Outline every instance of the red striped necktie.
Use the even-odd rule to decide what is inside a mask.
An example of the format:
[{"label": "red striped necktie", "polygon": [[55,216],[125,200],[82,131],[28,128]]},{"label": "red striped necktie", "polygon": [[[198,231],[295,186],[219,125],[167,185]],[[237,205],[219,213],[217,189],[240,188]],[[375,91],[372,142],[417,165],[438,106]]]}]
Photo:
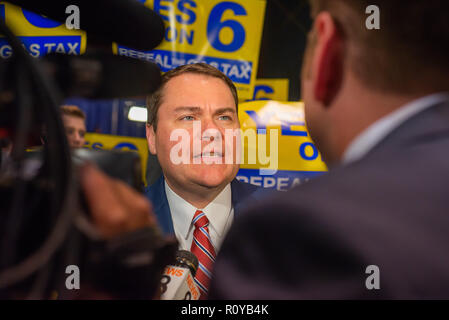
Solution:
[{"label": "red striped necktie", "polygon": [[200,299],[204,299],[207,297],[212,271],[213,264],[216,256],[214,248],[212,244],[208,229],[209,221],[204,212],[197,210],[192,221],[195,227],[191,248],[191,252],[198,258],[199,266],[196,273],[195,281],[201,293]]}]

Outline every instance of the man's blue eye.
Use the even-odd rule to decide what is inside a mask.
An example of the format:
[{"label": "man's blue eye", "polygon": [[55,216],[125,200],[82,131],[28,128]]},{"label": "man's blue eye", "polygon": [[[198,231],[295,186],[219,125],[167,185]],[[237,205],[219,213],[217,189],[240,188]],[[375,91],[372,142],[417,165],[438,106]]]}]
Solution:
[{"label": "man's blue eye", "polygon": [[181,120],[189,121],[194,120],[193,116],[184,116],[186,117],[182,117]]},{"label": "man's blue eye", "polygon": [[220,116],[219,119],[222,120],[231,120],[233,119],[229,116]]}]

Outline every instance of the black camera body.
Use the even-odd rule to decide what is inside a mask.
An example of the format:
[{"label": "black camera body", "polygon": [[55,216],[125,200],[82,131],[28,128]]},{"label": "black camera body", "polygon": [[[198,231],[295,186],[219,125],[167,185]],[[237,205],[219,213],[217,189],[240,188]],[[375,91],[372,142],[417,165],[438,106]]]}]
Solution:
[{"label": "black camera body", "polygon": [[[16,241],[12,249],[9,242],[2,241],[2,253],[11,252],[7,258],[8,263],[3,263],[0,268],[0,274],[10,268],[16,268],[45,246],[49,236],[55,228],[65,229],[60,246],[52,254],[48,261],[27,277],[0,291],[0,298],[37,298],[80,299],[101,298],[124,299],[150,299],[156,297],[159,289],[160,277],[166,265],[173,261],[177,247],[175,240],[166,240],[157,227],[147,227],[106,241],[96,236],[92,231],[89,215],[89,209],[85,202],[83,192],[78,189],[65,225],[55,225],[54,218],[46,214],[53,191],[53,185],[46,177],[42,150],[28,152],[24,164],[28,166],[30,175],[26,184],[26,201],[21,211],[23,215],[14,228],[18,231],[12,238]],[[140,162],[139,156],[136,152],[80,149],[73,151],[72,157],[74,176],[73,183],[77,186],[77,169],[86,161],[94,164],[109,176],[121,180],[137,190],[142,190]],[[14,196],[14,188],[5,184],[0,184],[1,212],[9,212]],[[69,269],[73,266],[77,268],[82,280],[80,288],[71,288],[67,283],[70,276]],[[11,223],[5,219],[9,215],[0,215],[0,229],[5,228]],[[6,234],[6,230],[1,230],[1,234]]]}]

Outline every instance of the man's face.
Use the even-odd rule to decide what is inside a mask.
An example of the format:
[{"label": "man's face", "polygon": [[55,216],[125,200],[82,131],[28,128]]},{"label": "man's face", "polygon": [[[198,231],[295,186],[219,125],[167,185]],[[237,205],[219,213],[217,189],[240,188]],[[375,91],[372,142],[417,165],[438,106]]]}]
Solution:
[{"label": "man's face", "polygon": [[[156,153],[168,183],[182,188],[194,190],[199,187],[214,188],[223,187],[234,179],[240,166],[234,161],[226,164],[226,148],[236,154],[236,139],[225,141],[225,129],[239,129],[239,122],[234,99],[230,90],[223,80],[210,76],[191,73],[186,73],[173,78],[166,84],[163,92],[162,103],[159,108],[157,118],[157,128],[155,134],[152,127],[147,128],[147,135],[150,151]],[[189,150],[188,157],[188,164],[184,163],[175,164],[173,160],[181,153],[177,147],[182,145]],[[171,135],[177,132],[189,133],[184,144],[180,144],[181,138],[175,134],[174,139],[170,139]]]},{"label": "man's face", "polygon": [[85,123],[83,119],[75,116],[63,115],[62,117],[69,146],[72,148],[79,148],[84,146],[85,142],[85,138],[86,128]]}]

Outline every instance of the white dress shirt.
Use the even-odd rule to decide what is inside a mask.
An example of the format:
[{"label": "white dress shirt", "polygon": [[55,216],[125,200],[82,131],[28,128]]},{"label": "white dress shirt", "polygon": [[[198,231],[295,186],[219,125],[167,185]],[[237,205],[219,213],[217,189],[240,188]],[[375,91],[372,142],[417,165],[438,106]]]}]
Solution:
[{"label": "white dress shirt", "polygon": [[439,93],[426,96],[413,101],[385,116],[372,124],[355,138],[352,141],[346,149],[342,158],[342,163],[347,164],[358,160],[362,158],[389,134],[403,123],[415,115],[436,104],[449,100],[449,93]]},{"label": "white dress shirt", "polygon": [[194,214],[198,210],[203,211],[209,220],[209,231],[214,249],[217,254],[224,238],[233,222],[234,214],[234,210],[232,206],[232,196],[230,183],[227,185],[218,196],[203,209],[196,208],[177,194],[168,186],[167,182],[165,182],[165,190],[171,214],[176,237],[179,243],[179,249],[190,251],[193,238],[193,233],[195,228],[192,222]]}]

